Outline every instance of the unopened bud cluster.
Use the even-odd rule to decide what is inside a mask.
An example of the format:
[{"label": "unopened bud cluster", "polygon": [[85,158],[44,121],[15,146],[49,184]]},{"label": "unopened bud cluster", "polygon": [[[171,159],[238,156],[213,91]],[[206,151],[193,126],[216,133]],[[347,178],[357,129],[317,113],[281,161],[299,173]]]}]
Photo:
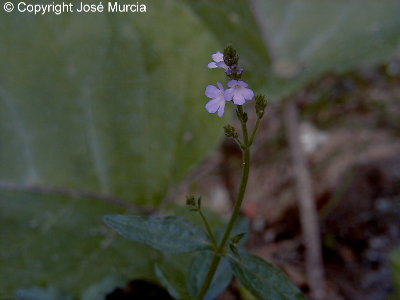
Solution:
[{"label": "unopened bud cluster", "polygon": [[201,208],[201,197],[197,197],[197,199],[192,195],[186,197],[186,205],[189,206],[190,210],[193,211],[199,211]]},{"label": "unopened bud cluster", "polygon": [[255,96],[255,107],[257,116],[261,119],[263,117],[265,108],[266,108],[267,104],[266,100],[264,95],[261,95],[259,94]]},{"label": "unopened bud cluster", "polygon": [[224,127],[225,136],[231,138],[235,139],[238,138],[238,134],[235,128],[229,124],[225,126]]}]

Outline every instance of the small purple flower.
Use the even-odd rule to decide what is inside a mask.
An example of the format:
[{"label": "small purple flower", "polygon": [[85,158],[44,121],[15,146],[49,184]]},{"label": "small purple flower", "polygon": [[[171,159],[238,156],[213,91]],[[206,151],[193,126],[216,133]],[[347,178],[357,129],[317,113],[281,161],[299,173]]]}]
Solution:
[{"label": "small purple flower", "polygon": [[238,105],[242,105],[244,104],[246,100],[251,100],[254,96],[254,92],[250,89],[247,88],[248,84],[243,81],[239,80],[230,80],[227,85],[230,88],[225,91],[225,97],[226,101],[228,101],[233,100],[234,104]]},{"label": "small purple flower", "polygon": [[218,88],[213,85],[209,85],[206,87],[205,94],[207,97],[212,99],[207,103],[205,107],[208,112],[210,113],[214,113],[218,111],[218,116],[221,117],[223,116],[226,99],[225,101],[225,93],[223,85],[219,82],[217,82]]},{"label": "small purple flower", "polygon": [[214,68],[218,68],[218,67],[222,68],[226,70],[230,68],[225,64],[224,59],[223,53],[222,53],[219,51],[211,55],[213,62],[211,62],[208,64],[208,68],[212,69]]}]

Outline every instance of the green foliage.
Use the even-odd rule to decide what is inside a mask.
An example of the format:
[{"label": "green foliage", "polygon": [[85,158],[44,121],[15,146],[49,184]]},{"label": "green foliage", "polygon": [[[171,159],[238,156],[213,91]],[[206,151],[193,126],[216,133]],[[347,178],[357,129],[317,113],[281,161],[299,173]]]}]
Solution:
[{"label": "green foliage", "polygon": [[[192,262],[189,268],[189,272],[187,282],[187,286],[190,296],[194,299],[198,294],[205,278],[211,263],[213,255],[213,253],[208,251],[201,251],[194,257]],[[209,289],[204,297],[204,300],[211,300],[216,298],[219,294],[223,292],[232,280],[232,272],[229,263],[228,259],[224,257],[221,261],[211,283]]]},{"label": "green foliage", "polygon": [[[32,16],[17,13],[3,14],[0,23],[0,56],[0,82],[0,137],[3,142],[0,148],[0,181],[20,185],[31,184],[88,190],[118,197],[141,204],[159,204],[171,184],[175,183],[213,148],[221,137],[223,120],[208,115],[202,107],[206,100],[202,92],[206,84],[215,83],[217,72],[209,72],[205,67],[211,53],[221,49],[227,43],[235,44],[251,86],[265,89],[267,95],[282,99],[324,74],[332,72],[338,73],[384,62],[396,55],[400,47],[400,4],[397,0],[331,1],[309,0],[265,0],[239,1],[227,0],[179,1],[171,0],[154,2],[150,11],[144,15],[68,14],[57,16]],[[110,276],[122,276],[122,280],[137,277],[153,278],[153,264],[160,254],[146,246],[116,238],[113,233],[100,224],[100,215],[123,212],[111,205],[92,200],[17,192],[0,191],[0,234],[3,245],[0,250],[2,284],[0,294],[11,295],[16,288],[55,285],[54,289],[23,289],[21,295],[44,298],[58,292],[58,288],[80,296],[100,294],[114,284],[104,279]],[[158,249],[176,252],[185,252],[207,248],[207,238],[202,230],[179,218],[138,218],[131,222],[120,216],[107,219],[109,224],[129,238],[149,244]],[[294,299],[298,291],[273,266],[251,255],[242,254],[231,258],[232,269],[245,287],[261,299]],[[173,278],[160,266],[156,269],[158,278],[170,289],[176,289]],[[217,284],[208,292],[216,294],[223,284]],[[203,273],[199,261],[192,263]],[[197,284],[188,290],[197,290]]]},{"label": "green foliage", "polygon": [[82,293],[81,300],[103,300],[107,297],[105,296],[115,290],[116,287],[123,288],[126,284],[126,280],[121,276],[116,275],[112,276],[108,276],[95,283],[90,286]]},{"label": "green foliage", "polygon": [[229,256],[233,272],[243,286],[249,291],[258,299],[269,300],[295,300],[306,299],[299,290],[279,269],[260,258],[251,254],[241,253],[240,256],[235,255],[233,256]]},{"label": "green foliage", "polygon": [[158,217],[151,216],[149,217],[120,215],[108,215],[104,217],[105,223],[112,228],[128,239],[146,244],[156,249],[172,253],[186,253],[209,248],[209,243],[207,235],[204,231],[193,223],[181,217],[176,216]]},{"label": "green foliage", "polygon": [[15,295],[16,300],[73,300],[73,297],[63,292],[58,290],[53,287],[44,288],[36,287],[31,287],[33,288],[25,289],[21,289],[16,292],[16,297]]},{"label": "green foliage", "polygon": [[335,72],[340,73],[353,69],[383,63],[398,54],[400,45],[400,19],[397,13],[400,9],[400,2],[395,0],[335,1],[305,0],[253,0],[246,3],[232,0],[203,0],[186,2],[223,44],[234,43],[241,54],[241,63],[250,70],[251,83],[265,89],[268,97],[275,96],[279,98],[289,95],[323,74]]},{"label": "green foliage", "polygon": [[[101,221],[104,214],[112,212],[118,213],[120,210],[109,204],[97,200],[79,199],[60,196],[44,196],[19,192],[4,192],[0,193],[0,238],[2,245],[0,252],[1,267],[0,272],[1,281],[0,290],[0,295],[12,297],[15,289],[26,288],[33,286],[51,286],[74,295],[79,295],[93,285],[110,276],[118,276],[122,281],[134,278],[154,278],[153,269],[153,263],[161,257],[156,251],[144,245],[135,243],[121,238],[112,230],[103,225]],[[132,259],[139,256],[141,259]]]},{"label": "green foliage", "polygon": [[[36,185],[89,190],[96,193],[107,194],[140,204],[159,205],[170,185],[176,182],[214,147],[221,137],[223,120],[210,117],[203,108],[207,98],[203,95],[204,86],[215,80],[205,67],[216,43],[203,24],[184,7],[172,0],[156,2],[145,15],[109,14],[71,14],[36,16],[18,13],[2,14],[0,22],[0,56],[7,58],[0,60],[0,133],[0,183],[9,182],[19,186]],[[90,200],[37,194],[3,192],[1,188],[1,238],[0,258],[2,262],[0,294],[12,296],[14,289],[39,285],[60,287],[76,295],[108,275],[119,274],[125,279],[138,277],[153,278],[153,263],[158,254],[147,247],[117,238],[101,222],[101,215],[124,212],[114,206]]]},{"label": "green foliage", "polygon": [[155,273],[160,282],[168,291],[170,295],[176,299],[185,300],[189,300],[191,299],[188,294],[185,284],[186,281],[185,274],[180,271],[170,267],[166,268],[156,264],[155,269]]},{"label": "green foliage", "polygon": [[204,108],[207,99],[203,93],[205,85],[216,81],[206,67],[216,43],[205,27],[183,6],[172,0],[154,3],[148,13],[141,15],[100,13],[94,14],[63,14],[59,16],[31,16],[19,13],[3,14],[0,23],[0,55],[8,58],[0,60],[0,139],[6,141],[0,149],[0,180],[23,184],[35,184],[83,189],[112,195],[142,204],[158,205],[171,184],[175,183],[210,150],[214,148],[222,135],[223,120],[208,115]]}]

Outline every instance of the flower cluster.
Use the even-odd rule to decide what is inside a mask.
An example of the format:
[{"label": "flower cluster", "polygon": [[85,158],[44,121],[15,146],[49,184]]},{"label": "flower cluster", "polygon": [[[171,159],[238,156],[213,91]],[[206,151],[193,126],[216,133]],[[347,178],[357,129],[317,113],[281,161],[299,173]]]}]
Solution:
[{"label": "flower cluster", "polygon": [[254,96],[254,92],[248,88],[248,84],[240,79],[243,71],[243,69],[238,67],[238,56],[232,47],[228,46],[224,51],[224,54],[218,51],[211,56],[213,61],[208,64],[208,68],[212,69],[219,68],[224,69],[226,74],[230,80],[227,83],[228,88],[226,90],[220,82],[217,82],[217,86],[212,85],[208,85],[205,90],[205,95],[211,99],[205,106],[206,110],[210,113],[217,113],[219,117],[222,117],[225,107],[225,103],[232,100],[235,105],[243,105],[247,101],[252,100]]}]

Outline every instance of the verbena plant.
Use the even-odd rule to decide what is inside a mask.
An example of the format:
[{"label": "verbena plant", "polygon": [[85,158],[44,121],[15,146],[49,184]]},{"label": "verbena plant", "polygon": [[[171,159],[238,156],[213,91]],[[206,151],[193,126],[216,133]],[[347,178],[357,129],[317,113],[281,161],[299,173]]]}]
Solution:
[{"label": "verbena plant", "polygon": [[[223,114],[226,102],[232,102],[236,107],[236,115],[241,125],[241,136],[231,124],[224,127],[226,136],[235,140],[242,151],[243,161],[242,177],[236,200],[228,223],[222,235],[216,235],[202,211],[200,197],[188,196],[186,201],[191,210],[198,213],[203,223],[203,229],[182,217],[176,216],[168,216],[162,217],[148,216],[108,215],[104,216],[105,223],[126,238],[146,244],[158,250],[173,253],[187,253],[198,252],[189,268],[185,282],[178,282],[171,280],[170,274],[166,271],[156,267],[156,273],[173,297],[180,299],[213,299],[227,287],[234,275],[249,292],[258,299],[306,299],[296,286],[292,284],[282,272],[271,264],[258,257],[246,252],[240,242],[246,233],[238,233],[233,230],[238,218],[241,206],[243,202],[249,175],[250,159],[250,150],[267,104],[264,95],[255,95],[246,82],[242,81],[243,68],[239,68],[239,57],[233,47],[229,46],[224,49],[224,53],[218,52],[212,55],[213,62],[207,64],[210,69],[223,68],[228,79],[227,89],[218,81],[217,86],[211,85],[206,86],[205,94],[210,100],[205,107],[209,113],[217,113],[220,118]],[[253,101],[257,121],[250,132],[247,126],[248,116],[243,107],[247,101]]]}]

